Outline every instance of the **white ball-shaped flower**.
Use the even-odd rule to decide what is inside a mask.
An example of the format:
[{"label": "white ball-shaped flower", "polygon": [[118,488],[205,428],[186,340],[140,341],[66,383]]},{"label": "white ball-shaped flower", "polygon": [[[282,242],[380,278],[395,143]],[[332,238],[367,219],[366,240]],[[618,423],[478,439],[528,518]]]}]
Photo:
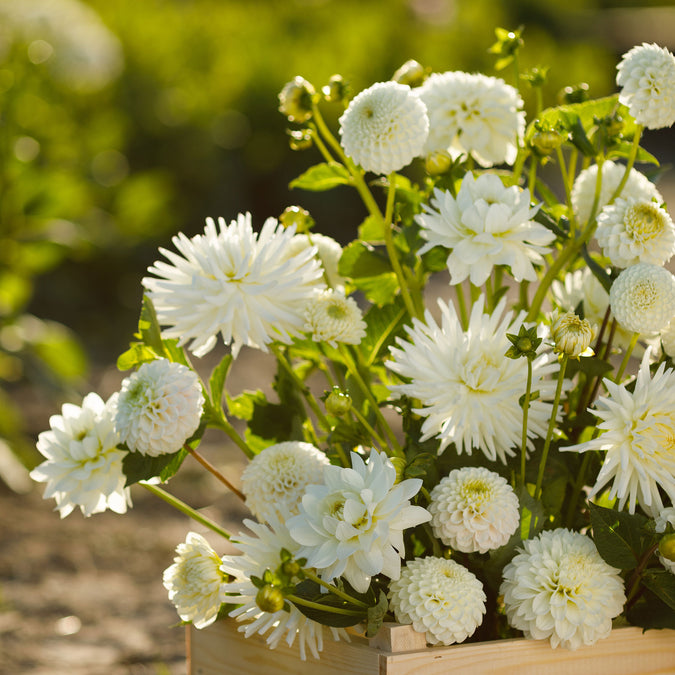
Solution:
[{"label": "white ball-shaped flower", "polygon": [[306,324],[305,329],[310,332],[313,340],[317,342],[325,342],[334,347],[339,343],[358,345],[366,333],[366,324],[362,317],[362,312],[353,298],[347,297],[341,292],[330,289],[317,293],[307,304],[305,311]]},{"label": "white ball-shaped flower", "polygon": [[428,509],[432,515],[431,525],[435,536],[445,545],[462,552],[476,552],[483,553],[505,545],[519,525],[519,505],[518,500],[512,488],[502,476],[483,467],[467,467],[453,470],[434,487],[431,493],[431,502]]},{"label": "white ball-shaped flower", "polygon": [[449,645],[462,642],[473,634],[484,618],[486,597],[481,583],[473,573],[453,560],[433,557],[410,560],[402,570],[400,578],[389,585],[390,606],[398,622],[412,625],[414,630],[425,634],[427,643]]},{"label": "white ball-shaped flower", "polygon": [[198,376],[188,367],[161,358],[141,365],[140,369],[124,380],[115,403],[115,427],[121,439],[132,450],[149,456],[176,453],[198,428],[204,402],[201,385]]},{"label": "white ball-shaped flower", "polygon": [[[675,507],[670,506],[662,510],[655,520],[655,531],[658,533],[664,533],[669,523],[675,529]],[[657,554],[660,561],[664,568],[674,574],[675,574],[675,560],[668,559],[659,551]]]},{"label": "white ball-shaped flower", "polygon": [[306,234],[297,234],[292,238],[288,247],[288,254],[292,256],[297,254],[313,246],[316,247],[317,255],[322,267],[325,278],[329,286],[336,290],[343,290],[346,282],[346,278],[339,274],[338,269],[339,261],[343,252],[341,245],[334,239],[328,236],[312,232],[311,237]]},{"label": "white ball-shaped flower", "polygon": [[131,502],[129,489],[125,487],[126,479],[122,467],[123,459],[127,453],[118,447],[120,439],[114,428],[112,402],[105,403],[96,393],[90,393],[84,399],[81,407],[66,403],[62,408],[62,414],[50,417],[50,430],[39,434],[37,448],[46,460],[29,474],[33,480],[47,483],[43,498],[54,498],[62,519],[78,507],[86,517],[109,509],[120,514],[125,513]]},{"label": "white ball-shaped flower", "polygon": [[628,107],[631,114],[639,124],[651,129],[670,127],[675,121],[675,58],[670,51],[655,44],[644,43],[634,47],[625,54],[617,67],[617,83],[621,88],[618,100]]},{"label": "white ball-shaped flower", "polygon": [[574,650],[584,645],[591,645],[610,634],[612,626],[612,619],[621,613],[626,600],[620,571],[608,565],[600,556],[594,543],[588,536],[565,529],[542,532],[537,538],[523,541],[523,548],[504,569],[500,592],[503,596],[508,620],[511,626],[524,632],[526,637],[536,639],[549,639],[552,647],[562,646]]},{"label": "white ball-shaped flower", "polygon": [[614,266],[622,268],[642,262],[663,266],[675,253],[675,227],[667,211],[651,201],[617,198],[613,204],[604,207],[597,218],[598,225],[595,236],[604,254]]},{"label": "white ball-shaped flower", "polygon": [[174,605],[181,619],[192,623],[198,629],[204,628],[215,621],[222,602],[222,595],[227,576],[220,569],[221,559],[204,538],[195,532],[189,532],[184,543],[179,544],[176,549],[176,556],[173,564],[163,572],[163,584],[168,592],[169,599]]},{"label": "white ball-shaped flower", "polygon": [[[582,223],[586,223],[590,215],[595,196],[598,171],[598,164],[593,164],[585,170],[581,171],[575,180],[571,194],[572,206],[578,220]],[[637,201],[655,201],[660,204],[665,200],[652,182],[643,174],[633,168],[630,172],[624,188],[619,196],[624,199],[633,199]],[[607,204],[620,183],[625,171],[626,166],[607,160],[602,165],[602,176],[600,197],[598,203],[596,214]]]},{"label": "white ball-shaped flower", "polygon": [[246,498],[246,505],[260,521],[270,521],[274,516],[283,522],[289,517],[298,513],[300,503],[307,485],[322,482],[323,468],[330,463],[325,454],[311,444],[304,442],[289,441],[270,446],[254,457],[242,473],[242,490]]},{"label": "white ball-shaped flower", "polygon": [[643,334],[656,333],[663,329],[675,314],[675,277],[665,268],[647,263],[639,263],[625,269],[612,284],[609,295],[611,310],[618,323],[627,330]]},{"label": "white ball-shaped flower", "polygon": [[350,103],[347,109],[340,119],[341,142],[346,154],[364,169],[379,174],[386,174],[400,170],[421,154],[427,137],[429,124],[425,106],[409,86],[390,81],[377,83],[359,93]]},{"label": "white ball-shaped flower", "polygon": [[464,153],[470,154],[483,166],[505,163],[513,164],[517,154],[519,140],[523,134],[525,126],[525,116],[522,110],[523,102],[517,90],[500,79],[479,74],[471,74],[459,71],[432,74],[417,91],[427,107],[429,118],[429,134],[425,148],[426,154],[438,151],[448,151],[454,156]]}]

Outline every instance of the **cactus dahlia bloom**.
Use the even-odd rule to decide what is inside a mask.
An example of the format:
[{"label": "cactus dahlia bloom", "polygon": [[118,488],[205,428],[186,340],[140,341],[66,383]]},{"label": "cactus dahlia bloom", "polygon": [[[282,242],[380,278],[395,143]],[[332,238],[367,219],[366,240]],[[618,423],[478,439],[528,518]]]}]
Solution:
[{"label": "cactus dahlia bloom", "polygon": [[204,400],[200,381],[196,373],[186,366],[163,359],[158,359],[140,366],[139,370],[123,381],[121,389],[115,401],[115,427],[121,439],[133,451],[152,456],[177,452],[199,426]]},{"label": "cactus dahlia bloom", "polygon": [[433,557],[410,560],[403,569],[400,578],[389,585],[389,600],[397,621],[404,624],[412,624],[414,630],[425,634],[428,643],[449,645],[462,642],[473,634],[481,623],[486,610],[485,605],[486,597],[481,583],[473,573],[453,560]]},{"label": "cactus dahlia bloom", "polygon": [[651,129],[670,127],[675,121],[675,58],[670,51],[655,44],[644,43],[634,47],[625,54],[617,67],[617,83],[621,88],[618,100],[628,107],[630,113],[639,124]]},{"label": "cactus dahlia bloom", "polygon": [[524,632],[526,637],[534,639],[549,639],[552,647],[562,646],[574,650],[584,645],[593,645],[597,640],[607,637],[611,631],[613,618],[622,613],[625,597],[620,571],[608,565],[600,556],[593,541],[585,535],[562,528],[543,532],[537,537],[523,542],[523,548],[504,569],[500,592],[503,596],[509,624]]},{"label": "cactus dahlia bloom", "polygon": [[172,239],[180,254],[160,249],[170,264],[159,260],[148,270],[158,278],[146,277],[142,282],[154,304],[160,324],[170,326],[162,331],[164,338],[178,338],[180,346],[189,342],[189,348],[196,356],[202,356],[214,348],[220,332],[225,344],[231,345],[234,357],[244,345],[266,351],[269,343],[275,340],[287,343],[302,330],[304,305],[316,288],[323,288],[322,269],[313,246],[294,254],[290,248],[295,231],[293,227],[285,229],[273,218],[267,219],[259,233],[253,231],[250,214],[241,214],[228,225],[221,217],[217,224],[209,217],[204,233],[189,239],[181,233]]},{"label": "cactus dahlia bloom", "polygon": [[425,106],[409,86],[390,81],[377,83],[359,93],[351,102],[339,121],[342,146],[346,154],[365,170],[380,174],[388,174],[406,167],[414,158],[421,156],[428,132],[429,123]]}]

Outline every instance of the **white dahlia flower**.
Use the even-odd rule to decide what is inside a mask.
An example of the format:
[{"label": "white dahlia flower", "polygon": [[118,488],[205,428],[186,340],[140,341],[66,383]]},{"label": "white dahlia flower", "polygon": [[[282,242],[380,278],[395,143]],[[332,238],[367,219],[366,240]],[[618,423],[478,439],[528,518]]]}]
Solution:
[{"label": "white dahlia flower", "polygon": [[312,299],[308,301],[305,311],[305,329],[310,332],[313,340],[317,342],[325,342],[336,348],[338,343],[358,345],[366,334],[366,324],[362,317],[362,312],[353,298],[347,297],[341,292],[329,289],[316,293]]},{"label": "white dahlia flower", "polygon": [[325,454],[311,444],[304,442],[289,441],[269,446],[254,457],[242,473],[242,490],[246,498],[246,505],[259,521],[269,521],[276,517],[282,522],[299,512],[299,506],[307,485],[322,482],[323,467],[330,463]]},{"label": "white dahlia flower", "polygon": [[[590,215],[594,199],[598,172],[598,164],[593,164],[585,170],[581,171],[575,180],[571,194],[572,206],[578,220],[582,223],[586,223]],[[646,176],[635,169],[631,169],[627,182],[619,196],[624,199],[632,199],[636,201],[655,201],[660,204],[664,201],[663,197]],[[601,190],[596,215],[607,204],[620,183],[625,171],[625,166],[608,160],[602,164]]]},{"label": "white dahlia flower", "polygon": [[163,572],[163,584],[168,592],[169,599],[174,605],[181,619],[192,623],[198,629],[204,628],[215,621],[222,602],[223,588],[227,578],[220,570],[221,559],[204,538],[195,532],[189,532],[184,543],[179,544],[176,549],[176,556],[173,564]]},{"label": "white dahlia flower", "polygon": [[660,333],[661,342],[664,353],[672,359],[675,359],[675,320],[671,319],[668,325]]},{"label": "white dahlia flower", "polygon": [[317,569],[320,576],[328,582],[342,575],[358,593],[366,592],[374,575],[383,574],[394,580],[399,577],[401,560],[404,556],[403,530],[430,520],[430,514],[422,507],[411,505],[409,501],[419,490],[422,484],[421,479],[407,479],[396,484],[396,470],[385,454],[372,449],[367,465],[359,455],[351,453],[352,469],[329,465],[324,468],[324,484],[308,486],[300,507],[300,514],[289,519],[287,523],[292,538],[301,545],[297,556],[307,558],[308,565]]},{"label": "white dahlia flower", "polygon": [[428,132],[429,123],[425,106],[409,86],[389,81],[377,83],[359,93],[350,103],[346,111],[340,118],[341,143],[345,153],[365,170],[380,174],[388,174],[406,167],[414,158],[421,156]]},{"label": "white dahlia flower", "polygon": [[500,592],[503,596],[508,620],[511,626],[524,632],[525,636],[532,639],[549,639],[552,647],[562,646],[574,650],[584,645],[591,645],[610,634],[612,626],[612,619],[622,613],[625,596],[620,571],[610,566],[601,558],[593,541],[585,535],[562,528],[543,532],[537,538],[523,541],[523,548],[504,569]]},{"label": "white dahlia flower", "polygon": [[248,520],[243,522],[254,535],[240,533],[232,542],[243,554],[222,557],[221,571],[234,578],[223,586],[222,601],[240,605],[228,614],[242,624],[238,629],[248,637],[255,634],[267,635],[266,644],[273,649],[283,640],[291,647],[297,636],[301,659],[305,661],[307,649],[316,659],[323,648],[323,638],[325,628],[334,640],[342,639],[350,641],[344,629],[328,627],[308,618],[289,602],[289,611],[281,610],[273,612],[263,611],[256,603],[258,588],[250,581],[251,575],[261,578],[267,569],[274,571],[281,565],[280,554],[282,548],[295,555],[299,545],[291,538],[285,525],[273,519],[269,525],[264,525]]},{"label": "white dahlia flower", "polygon": [[188,367],[165,359],[158,359],[141,365],[138,371],[123,380],[119,394],[114,402],[114,412],[115,428],[123,442],[132,450],[150,456],[174,453],[181,449],[186,440],[198,429],[204,402],[199,376]]},{"label": "white dahlia flower", "polygon": [[670,127],[675,121],[675,58],[670,51],[655,44],[644,43],[631,49],[623,56],[617,67],[616,83],[622,88],[618,100],[628,107],[630,113],[639,124],[651,129]]},{"label": "white dahlia flower", "polygon": [[400,578],[389,585],[390,605],[398,622],[404,624],[412,624],[413,630],[425,634],[427,643],[449,645],[462,642],[472,635],[481,623],[486,610],[485,605],[486,597],[481,583],[473,573],[453,560],[433,557],[410,560],[402,570]]},{"label": "white dahlia flower", "polygon": [[422,254],[436,246],[442,246],[451,250],[446,262],[454,286],[468,277],[473,284],[478,286],[486,281],[495,265],[508,265],[515,280],[537,280],[537,275],[533,265],[543,263],[542,255],[551,251],[547,246],[556,236],[548,229],[532,220],[539,207],[530,208],[530,192],[515,186],[506,187],[497,175],[483,174],[476,178],[470,173],[466,173],[456,199],[449,192],[435,189],[429,205],[424,204],[424,213],[415,217],[421,228],[421,236],[428,242],[418,252]]},{"label": "white dahlia flower", "polygon": [[615,267],[624,268],[642,262],[663,266],[675,253],[675,227],[667,211],[654,202],[649,201],[617,198],[613,204],[604,207],[598,216],[598,225],[595,236],[604,254]]},{"label": "white dahlia flower", "polygon": [[[469,327],[465,333],[451,301],[446,304],[438,300],[443,322],[438,326],[428,309],[425,315],[425,324],[415,318],[412,327],[406,327],[410,343],[397,338],[398,348],[390,347],[393,359],[385,365],[402,377],[410,379],[410,383],[390,386],[392,391],[421,401],[423,407],[413,410],[426,418],[422,426],[422,441],[434,437],[440,438],[439,455],[451,443],[455,444],[457,453],[470,453],[477,447],[492,461],[498,459],[506,464],[508,456],[515,456],[515,449],[520,447],[522,431],[522,409],[518,401],[526,389],[527,371],[519,361],[504,356],[510,345],[506,332],[517,334],[523,319],[522,314],[514,320],[512,311],[502,317],[505,307],[504,298],[491,315],[483,313],[484,301],[482,296],[473,306]],[[550,352],[542,352],[533,362],[532,391],[539,391],[539,397],[530,404],[528,423],[528,448],[533,449],[532,438],[545,436],[551,414],[555,383],[549,378],[557,373],[559,366]]]},{"label": "white dahlia flower", "polygon": [[432,515],[431,524],[434,534],[445,545],[457,551],[485,553],[505,545],[516,530],[520,521],[518,500],[512,488],[505,479],[496,473],[480,467],[465,467],[453,470],[434,487],[431,493],[431,502],[428,509]]},{"label": "white dahlia flower", "polygon": [[335,290],[343,290],[346,282],[346,278],[339,274],[338,269],[339,261],[343,252],[341,245],[334,239],[328,236],[313,232],[310,237],[306,234],[297,234],[292,238],[288,248],[288,254],[292,256],[297,254],[312,246],[316,247],[318,258],[323,268],[323,272],[328,285]]},{"label": "white dahlia flower", "polygon": [[666,327],[675,313],[675,277],[665,268],[648,263],[638,263],[627,268],[621,272],[610,288],[609,299],[612,312],[618,323],[627,330],[643,334],[656,333]]},{"label": "white dahlia flower", "polygon": [[155,306],[160,324],[170,326],[162,331],[164,338],[178,338],[180,346],[190,342],[189,348],[196,356],[203,356],[215,346],[219,331],[225,344],[230,345],[235,358],[243,344],[266,351],[270,342],[277,340],[287,343],[302,330],[304,305],[316,288],[323,288],[321,264],[315,258],[316,250],[313,246],[293,255],[290,249],[294,228],[283,229],[274,218],[267,218],[259,234],[253,231],[250,214],[240,215],[228,225],[221,217],[218,221],[218,229],[212,219],[207,219],[204,234],[189,239],[181,233],[172,239],[180,255],[164,249],[159,250],[171,262],[158,261],[148,270],[159,278],[145,277],[142,282]]},{"label": "white dahlia flower", "polygon": [[513,164],[517,154],[519,140],[523,134],[525,126],[525,116],[522,110],[523,102],[517,90],[498,78],[456,71],[432,74],[418,90],[418,94],[426,105],[429,117],[429,134],[425,148],[426,154],[436,151],[448,151],[455,156],[461,153],[471,154],[482,166],[489,166],[504,163]]},{"label": "white dahlia flower", "polygon": [[605,453],[604,462],[590,496],[598,494],[607,483],[613,480],[609,499],[619,498],[619,510],[628,502],[630,512],[634,513],[637,502],[649,514],[656,514],[664,508],[659,488],[665,491],[671,501],[675,499],[675,373],[662,363],[652,377],[649,369],[651,350],[647,349],[641,363],[632,393],[624,384],[617,384],[608,379],[603,380],[609,396],[598,398],[595,409],[589,409],[601,420],[597,427],[602,433],[596,438],[560,450],[584,452],[598,450]]},{"label": "white dahlia flower", "polygon": [[81,407],[71,404],[62,405],[62,414],[50,417],[50,430],[39,434],[37,448],[46,459],[29,474],[35,481],[47,483],[43,498],[54,498],[61,517],[67,517],[77,505],[86,517],[109,509],[122,515],[131,504],[130,490],[125,487],[126,479],[122,467],[122,461],[127,453],[117,447],[121,440],[115,432],[110,400],[107,404],[96,394],[91,392],[83,400]]},{"label": "white dahlia flower", "polygon": [[[655,519],[655,531],[658,533],[664,533],[669,524],[675,529],[675,507],[670,506],[663,509]],[[659,551],[657,551],[658,558],[664,568],[674,574],[675,574],[675,560],[667,558]]]}]

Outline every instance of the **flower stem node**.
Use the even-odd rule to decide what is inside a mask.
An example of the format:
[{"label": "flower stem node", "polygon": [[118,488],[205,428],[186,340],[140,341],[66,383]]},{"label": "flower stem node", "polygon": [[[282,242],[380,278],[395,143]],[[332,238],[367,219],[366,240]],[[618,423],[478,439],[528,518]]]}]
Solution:
[{"label": "flower stem node", "polygon": [[551,331],[555,346],[555,352],[565,354],[574,359],[578,359],[582,356],[592,356],[595,352],[589,347],[597,332],[597,327],[591,325],[587,319],[582,319],[572,311],[560,315],[554,315],[552,322],[552,327]]},{"label": "flower stem node", "polygon": [[412,59],[407,61],[398,69],[396,71],[392,77],[392,81],[412,87],[420,86],[425,80],[427,76],[427,70],[418,62]]},{"label": "flower stem node", "polygon": [[347,414],[352,409],[352,401],[351,397],[348,393],[343,391],[339,387],[334,386],[331,392],[326,392],[325,403],[326,411],[333,416],[340,417]]},{"label": "flower stem node", "polygon": [[296,205],[287,207],[279,217],[279,221],[285,229],[295,226],[295,230],[297,234],[302,234],[306,233],[315,226],[315,222],[310,213],[305,209],[299,206]]},{"label": "flower stem node", "polygon": [[270,585],[266,585],[259,589],[256,598],[256,604],[262,611],[272,613],[283,610],[285,599],[282,591],[277,587]]},{"label": "flower stem node", "polygon": [[289,121],[299,123],[307,122],[312,116],[312,100],[315,93],[314,87],[306,80],[299,76],[297,76],[285,85],[279,94],[279,111],[288,118]]}]

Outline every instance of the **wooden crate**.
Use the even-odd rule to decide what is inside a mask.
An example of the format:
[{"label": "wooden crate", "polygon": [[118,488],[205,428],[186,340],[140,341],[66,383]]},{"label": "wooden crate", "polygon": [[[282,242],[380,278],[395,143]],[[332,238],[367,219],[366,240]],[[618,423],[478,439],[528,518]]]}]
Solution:
[{"label": "wooden crate", "polygon": [[234,621],[222,621],[202,630],[187,627],[188,675],[447,675],[453,673],[476,675],[568,675],[572,673],[599,675],[675,675],[675,630],[654,630],[644,633],[637,627],[615,629],[608,638],[600,641],[593,646],[573,651],[551,648],[548,642],[518,639],[440,647],[426,647],[424,637],[407,626],[387,623],[373,640],[354,635],[351,643],[336,643],[331,639],[324,641],[324,649],[318,662],[310,656],[304,662],[299,659],[297,647],[288,648],[284,642],[271,651],[260,636],[245,638]]}]

